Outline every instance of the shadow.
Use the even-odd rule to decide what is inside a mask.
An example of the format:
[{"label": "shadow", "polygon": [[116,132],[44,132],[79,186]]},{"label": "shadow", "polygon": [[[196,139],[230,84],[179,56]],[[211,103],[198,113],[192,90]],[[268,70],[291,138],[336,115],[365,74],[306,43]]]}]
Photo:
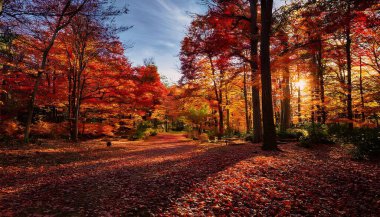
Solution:
[{"label": "shadow", "polygon": [[70,163],[83,160],[85,155],[88,160],[96,159],[97,154],[104,154],[121,150],[125,150],[125,148],[110,147],[112,148],[96,149],[89,150],[83,151],[49,151],[47,152],[43,150],[37,151],[27,151],[24,153],[10,153],[4,152],[0,153],[0,167],[13,166],[17,167],[28,166],[38,167],[39,166],[53,166]]},{"label": "shadow", "polygon": [[[146,155],[151,157],[161,155],[186,151],[190,151],[193,147],[189,145],[182,145],[190,142],[185,140],[186,141],[170,142],[155,142],[151,143],[148,141],[141,144],[132,144],[121,147],[108,147],[100,148],[102,147],[84,149],[72,151],[60,150],[56,147],[56,151],[45,151],[44,149],[33,151],[25,150],[25,153],[22,153],[23,149],[13,154],[6,151],[0,152],[0,167],[22,167],[27,166],[31,167],[48,166],[54,166],[73,163],[77,162],[92,161],[99,159],[99,158],[106,159],[114,158],[119,156]],[[167,145],[160,147],[155,147],[155,145]],[[151,147],[153,144],[153,148],[145,148],[147,147]]]},{"label": "shadow", "polygon": [[[107,161],[111,156],[105,156],[89,166],[77,166],[73,175],[70,168],[48,173],[48,179],[38,179],[39,174],[32,178],[30,182],[36,181],[38,185],[25,185],[26,187],[13,192],[4,193],[0,200],[0,210],[5,209],[16,216],[32,214],[39,214],[61,216],[75,215],[86,216],[110,215],[115,216],[144,216],[162,213],[178,198],[187,193],[195,186],[202,183],[212,176],[234,165],[243,160],[257,156],[271,156],[279,154],[275,152],[263,152],[258,145],[225,146],[209,148],[202,148],[188,141],[183,141],[183,145],[175,146],[176,141],[162,142],[168,147],[156,147],[149,149],[116,154],[111,152],[112,157],[118,157],[113,161]],[[64,158],[73,154],[59,156]],[[158,141],[155,145],[161,145]],[[119,152],[123,149],[115,149]],[[79,159],[74,162],[82,161]]]}]

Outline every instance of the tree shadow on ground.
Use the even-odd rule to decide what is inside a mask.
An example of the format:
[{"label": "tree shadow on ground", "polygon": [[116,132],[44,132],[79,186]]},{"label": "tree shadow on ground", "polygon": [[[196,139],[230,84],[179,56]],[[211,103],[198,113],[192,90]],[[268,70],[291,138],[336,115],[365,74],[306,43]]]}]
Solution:
[{"label": "tree shadow on ground", "polygon": [[[167,134],[156,138],[151,138],[145,141],[138,141],[138,143],[124,140],[114,140],[114,146],[110,147],[106,147],[105,142],[101,141],[88,141],[82,144],[77,144],[67,143],[65,147],[61,145],[57,146],[50,145],[37,147],[24,146],[23,149],[17,149],[13,150],[9,149],[0,149],[0,167],[22,167],[57,166],[57,165],[96,160],[100,158],[105,159],[109,159],[122,156],[141,155],[145,155],[154,156],[154,153],[161,155],[166,153],[157,152],[158,149],[164,152],[176,152],[181,151],[190,150],[194,147],[185,144],[190,142],[185,139],[179,141],[172,138],[168,141],[163,141],[161,140],[167,138]],[[100,143],[104,143],[104,146],[98,144],[91,147],[91,143]],[[162,145],[162,147],[156,147],[156,145]],[[176,138],[183,135],[178,135]],[[154,146],[153,149],[149,147]]]},{"label": "tree shadow on ground", "polygon": [[41,214],[48,214],[65,216],[77,214],[91,216],[108,213],[112,215],[138,215],[142,216],[157,213],[161,213],[170,206],[170,204],[182,195],[187,193],[196,185],[203,182],[209,177],[245,159],[263,155],[272,156],[278,154],[274,152],[262,152],[257,145],[223,146],[203,150],[193,144],[184,144],[179,146],[158,147],[129,154],[132,158],[128,158],[128,154],[115,161],[108,162],[107,165],[100,163],[95,163],[89,168],[85,166],[80,166],[75,169],[76,173],[66,177],[62,175],[68,171],[51,172],[47,180],[38,180],[40,184],[30,187],[26,187],[16,192],[5,194],[0,198],[0,209],[6,209],[14,215]]}]

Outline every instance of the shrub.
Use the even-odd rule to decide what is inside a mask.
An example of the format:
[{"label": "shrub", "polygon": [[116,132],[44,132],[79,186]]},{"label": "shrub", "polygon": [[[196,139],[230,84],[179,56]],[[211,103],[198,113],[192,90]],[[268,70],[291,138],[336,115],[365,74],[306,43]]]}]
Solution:
[{"label": "shrub", "polygon": [[202,142],[208,142],[209,141],[209,137],[206,133],[202,133],[199,137],[199,140]]},{"label": "shrub", "polygon": [[135,132],[130,138],[132,140],[137,140],[144,139],[150,135],[153,130],[152,128],[151,130],[152,124],[150,122],[146,121],[139,123]]},{"label": "shrub", "polygon": [[254,140],[254,134],[250,133],[249,133],[245,135],[245,141],[248,141],[253,142]]},{"label": "shrub", "polygon": [[368,159],[380,155],[380,130],[375,128],[374,129],[370,128],[354,128],[351,132],[347,125],[334,124],[329,126],[329,132],[333,140],[338,143],[347,145],[351,144],[355,147],[351,153],[354,159],[362,160],[363,159]]},{"label": "shrub", "polygon": [[31,128],[31,133],[37,135],[41,135],[45,136],[50,135],[52,127],[52,124],[47,122],[42,121],[38,121],[38,122],[32,125]]},{"label": "shrub", "polygon": [[10,120],[6,120],[0,124],[0,145],[3,146],[3,145],[12,147],[14,146],[18,146],[22,144],[22,129],[19,123],[15,120],[9,119]]},{"label": "shrub", "polygon": [[332,136],[337,136],[348,135],[349,133],[349,129],[347,124],[342,124],[336,123],[338,124],[329,124],[328,127],[328,134]]},{"label": "shrub", "polygon": [[328,129],[326,125],[318,124],[309,124],[311,125],[306,125],[305,128],[306,132],[299,131],[299,133],[300,133],[304,134],[299,138],[300,144],[303,147],[310,147],[316,144],[329,143],[331,143],[329,137],[328,133]]},{"label": "shrub", "polygon": [[210,140],[216,140],[214,139],[218,136],[217,135],[216,131],[212,130],[209,130],[206,132]]},{"label": "shrub", "polygon": [[354,129],[354,130],[349,137],[350,141],[355,147],[355,148],[352,154],[355,159],[368,159],[380,155],[380,133],[379,129],[360,128],[358,129]]},{"label": "shrub", "polygon": [[157,130],[151,128],[147,128],[144,133],[145,138],[149,136],[156,136],[158,134],[157,131]]},{"label": "shrub", "polygon": [[66,136],[68,131],[68,122],[63,122],[61,123],[52,123],[52,128],[50,133],[50,137],[55,139],[60,138],[62,138]]},{"label": "shrub", "polygon": [[[101,128],[101,124],[99,123],[86,123],[85,126],[85,130],[84,134],[87,136],[92,137],[96,137],[100,135]],[[84,126],[80,126],[81,129]]]},{"label": "shrub", "polygon": [[180,119],[181,120],[177,120],[173,121],[172,126],[172,130],[178,132],[186,130],[185,127],[186,127],[184,121]]},{"label": "shrub", "polygon": [[198,131],[194,130],[190,130],[189,132],[188,130],[186,137],[190,139],[197,140],[199,140],[199,136],[198,133],[199,135]]},{"label": "shrub", "polygon": [[296,128],[292,128],[285,131],[281,131],[277,133],[277,136],[281,139],[295,139],[300,140],[301,137],[307,137],[309,134],[307,130],[305,129]]},{"label": "shrub", "polygon": [[102,125],[100,131],[101,135],[106,136],[112,136],[110,137],[114,136],[114,133],[113,132],[115,128],[113,126],[109,125]]},{"label": "shrub", "polygon": [[21,130],[21,128],[19,122],[15,120],[9,119],[10,120],[6,120],[1,124],[0,129],[0,134],[4,136],[13,136],[20,132]]},{"label": "shrub", "polygon": [[238,137],[242,137],[243,136],[241,132],[237,130],[231,129],[227,129],[225,132],[223,137],[226,138]]}]

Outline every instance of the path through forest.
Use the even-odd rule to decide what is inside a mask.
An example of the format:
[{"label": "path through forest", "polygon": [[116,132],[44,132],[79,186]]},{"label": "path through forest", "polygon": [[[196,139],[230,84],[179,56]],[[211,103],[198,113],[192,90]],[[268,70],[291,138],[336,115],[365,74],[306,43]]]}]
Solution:
[{"label": "path through forest", "polygon": [[293,144],[281,145],[282,152],[263,152],[258,144],[231,145],[215,144],[201,144],[187,139],[181,134],[161,134],[146,141],[131,142],[126,140],[113,141],[113,147],[105,148],[105,142],[98,140],[84,142],[79,145],[48,143],[16,150],[12,149],[0,148],[0,216],[46,215],[63,216],[71,215],[78,216],[115,216],[138,215],[142,216],[157,215],[189,214],[200,215],[208,214],[213,215],[230,214],[271,216],[275,214],[286,215],[293,214],[326,216],[331,215],[342,216],[346,215],[361,216],[370,216],[380,212],[380,168],[378,163],[353,162],[341,148],[325,146],[316,150],[304,149]]}]

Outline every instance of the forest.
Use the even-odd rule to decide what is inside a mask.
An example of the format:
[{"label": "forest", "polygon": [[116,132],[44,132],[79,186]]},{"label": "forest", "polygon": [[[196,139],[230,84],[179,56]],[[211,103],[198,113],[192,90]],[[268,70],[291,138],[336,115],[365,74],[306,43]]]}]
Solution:
[{"label": "forest", "polygon": [[[190,20],[184,31],[181,42],[177,44],[180,81],[169,81],[153,56],[146,56],[141,65],[132,61],[130,50],[132,46],[119,37],[139,27],[116,21],[122,17],[128,19],[133,1],[105,0],[0,0],[0,216],[366,216],[377,216],[380,210],[380,3],[375,0],[300,0],[284,1],[262,0],[197,0],[204,13],[185,12]],[[151,0],[146,3],[159,2],[165,6],[182,2],[175,0]]]}]

